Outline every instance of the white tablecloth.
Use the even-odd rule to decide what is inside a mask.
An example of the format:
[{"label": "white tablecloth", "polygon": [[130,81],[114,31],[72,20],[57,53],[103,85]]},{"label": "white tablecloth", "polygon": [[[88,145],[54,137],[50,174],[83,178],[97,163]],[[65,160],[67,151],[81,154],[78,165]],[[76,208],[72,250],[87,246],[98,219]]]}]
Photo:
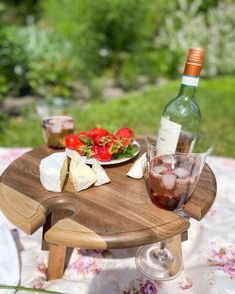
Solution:
[{"label": "white tablecloth", "polygon": [[[235,160],[230,158],[215,157],[211,156],[207,161],[216,175],[218,188],[217,198],[213,206],[205,218],[199,222],[191,220],[191,226],[189,230],[189,240],[183,243],[184,270],[176,280],[165,282],[156,282],[145,277],[136,269],[134,256],[137,248],[105,251],[95,250],[86,250],[74,249],[62,280],[46,281],[46,274],[48,258],[48,252],[40,250],[41,242],[41,229],[31,236],[26,234],[7,221],[0,211],[0,223],[7,223],[12,232],[18,249],[21,267],[20,274],[21,274],[20,285],[56,291],[65,293],[88,294],[135,294],[139,293],[144,294],[182,293],[207,294],[230,294],[235,293]],[[0,172],[17,157],[29,149],[12,149],[0,148]]]}]

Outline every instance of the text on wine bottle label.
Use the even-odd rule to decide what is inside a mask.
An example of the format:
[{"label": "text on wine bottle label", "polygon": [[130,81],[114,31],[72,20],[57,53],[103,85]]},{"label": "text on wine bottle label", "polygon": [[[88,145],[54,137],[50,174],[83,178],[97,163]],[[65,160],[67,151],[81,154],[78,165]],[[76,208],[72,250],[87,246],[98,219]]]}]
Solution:
[{"label": "text on wine bottle label", "polygon": [[171,154],[175,152],[176,150],[178,140],[180,135],[181,129],[181,125],[173,122],[163,117],[161,117],[160,127],[158,133],[156,145],[157,149],[157,153],[160,155],[165,154]]}]

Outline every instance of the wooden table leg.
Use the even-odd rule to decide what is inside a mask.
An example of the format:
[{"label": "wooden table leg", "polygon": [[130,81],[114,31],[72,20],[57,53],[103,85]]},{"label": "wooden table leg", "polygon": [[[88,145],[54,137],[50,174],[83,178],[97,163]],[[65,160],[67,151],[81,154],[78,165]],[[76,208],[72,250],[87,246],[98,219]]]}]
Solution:
[{"label": "wooden table leg", "polygon": [[48,250],[48,243],[44,240],[44,236],[46,233],[55,223],[64,218],[71,216],[73,213],[72,211],[65,209],[56,209],[53,211],[47,216],[46,221],[46,222],[43,227],[42,241],[41,248],[43,250]]},{"label": "wooden table leg", "polygon": [[47,216],[46,221],[43,227],[42,240],[41,246],[41,250],[49,250],[48,245],[49,244],[45,241],[44,236],[47,231],[51,228],[51,222],[52,216],[51,214]]},{"label": "wooden table leg", "polygon": [[62,278],[62,277],[64,273],[65,262],[66,252],[66,246],[49,243],[49,256],[47,272],[47,279],[50,280]]},{"label": "wooden table leg", "polygon": [[188,239],[188,230],[187,230],[181,234],[181,242],[187,241]]}]

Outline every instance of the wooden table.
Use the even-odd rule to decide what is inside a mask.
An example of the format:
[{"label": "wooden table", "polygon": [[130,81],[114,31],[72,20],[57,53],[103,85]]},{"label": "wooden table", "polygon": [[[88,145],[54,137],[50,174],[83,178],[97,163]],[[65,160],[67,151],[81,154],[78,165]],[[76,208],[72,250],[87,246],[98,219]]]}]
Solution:
[{"label": "wooden table", "polygon": [[[94,249],[110,249],[140,246],[183,234],[189,228],[190,223],[173,212],[160,209],[152,203],[147,193],[144,180],[131,179],[125,175],[135,159],[127,163],[105,167],[112,183],[97,187],[92,187],[86,190],[75,193],[72,183],[68,179],[62,193],[46,191],[41,184],[39,177],[39,164],[41,159],[55,151],[43,145],[25,154],[13,162],[6,170],[0,178],[0,207],[10,221],[25,232],[31,234],[43,226],[42,247],[49,250],[48,279],[60,278],[63,274],[67,247],[76,247]],[[184,207],[184,211],[195,219],[200,220],[207,212],[214,200],[216,193],[216,178],[207,163],[203,170],[196,189],[191,198]],[[143,143],[140,139],[141,148],[139,156],[145,151]]]}]

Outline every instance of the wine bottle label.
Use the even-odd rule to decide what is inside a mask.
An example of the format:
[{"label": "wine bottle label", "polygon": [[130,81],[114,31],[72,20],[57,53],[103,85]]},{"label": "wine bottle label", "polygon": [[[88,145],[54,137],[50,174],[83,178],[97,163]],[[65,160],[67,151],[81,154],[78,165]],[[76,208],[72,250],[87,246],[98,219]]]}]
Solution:
[{"label": "wine bottle label", "polygon": [[170,154],[175,152],[179,138],[181,130],[181,125],[173,122],[163,117],[161,117],[160,127],[158,133],[156,145],[158,154]]},{"label": "wine bottle label", "polygon": [[197,87],[199,82],[199,77],[196,77],[183,75],[182,80],[181,84],[182,83],[184,85],[188,86],[192,86]]}]

